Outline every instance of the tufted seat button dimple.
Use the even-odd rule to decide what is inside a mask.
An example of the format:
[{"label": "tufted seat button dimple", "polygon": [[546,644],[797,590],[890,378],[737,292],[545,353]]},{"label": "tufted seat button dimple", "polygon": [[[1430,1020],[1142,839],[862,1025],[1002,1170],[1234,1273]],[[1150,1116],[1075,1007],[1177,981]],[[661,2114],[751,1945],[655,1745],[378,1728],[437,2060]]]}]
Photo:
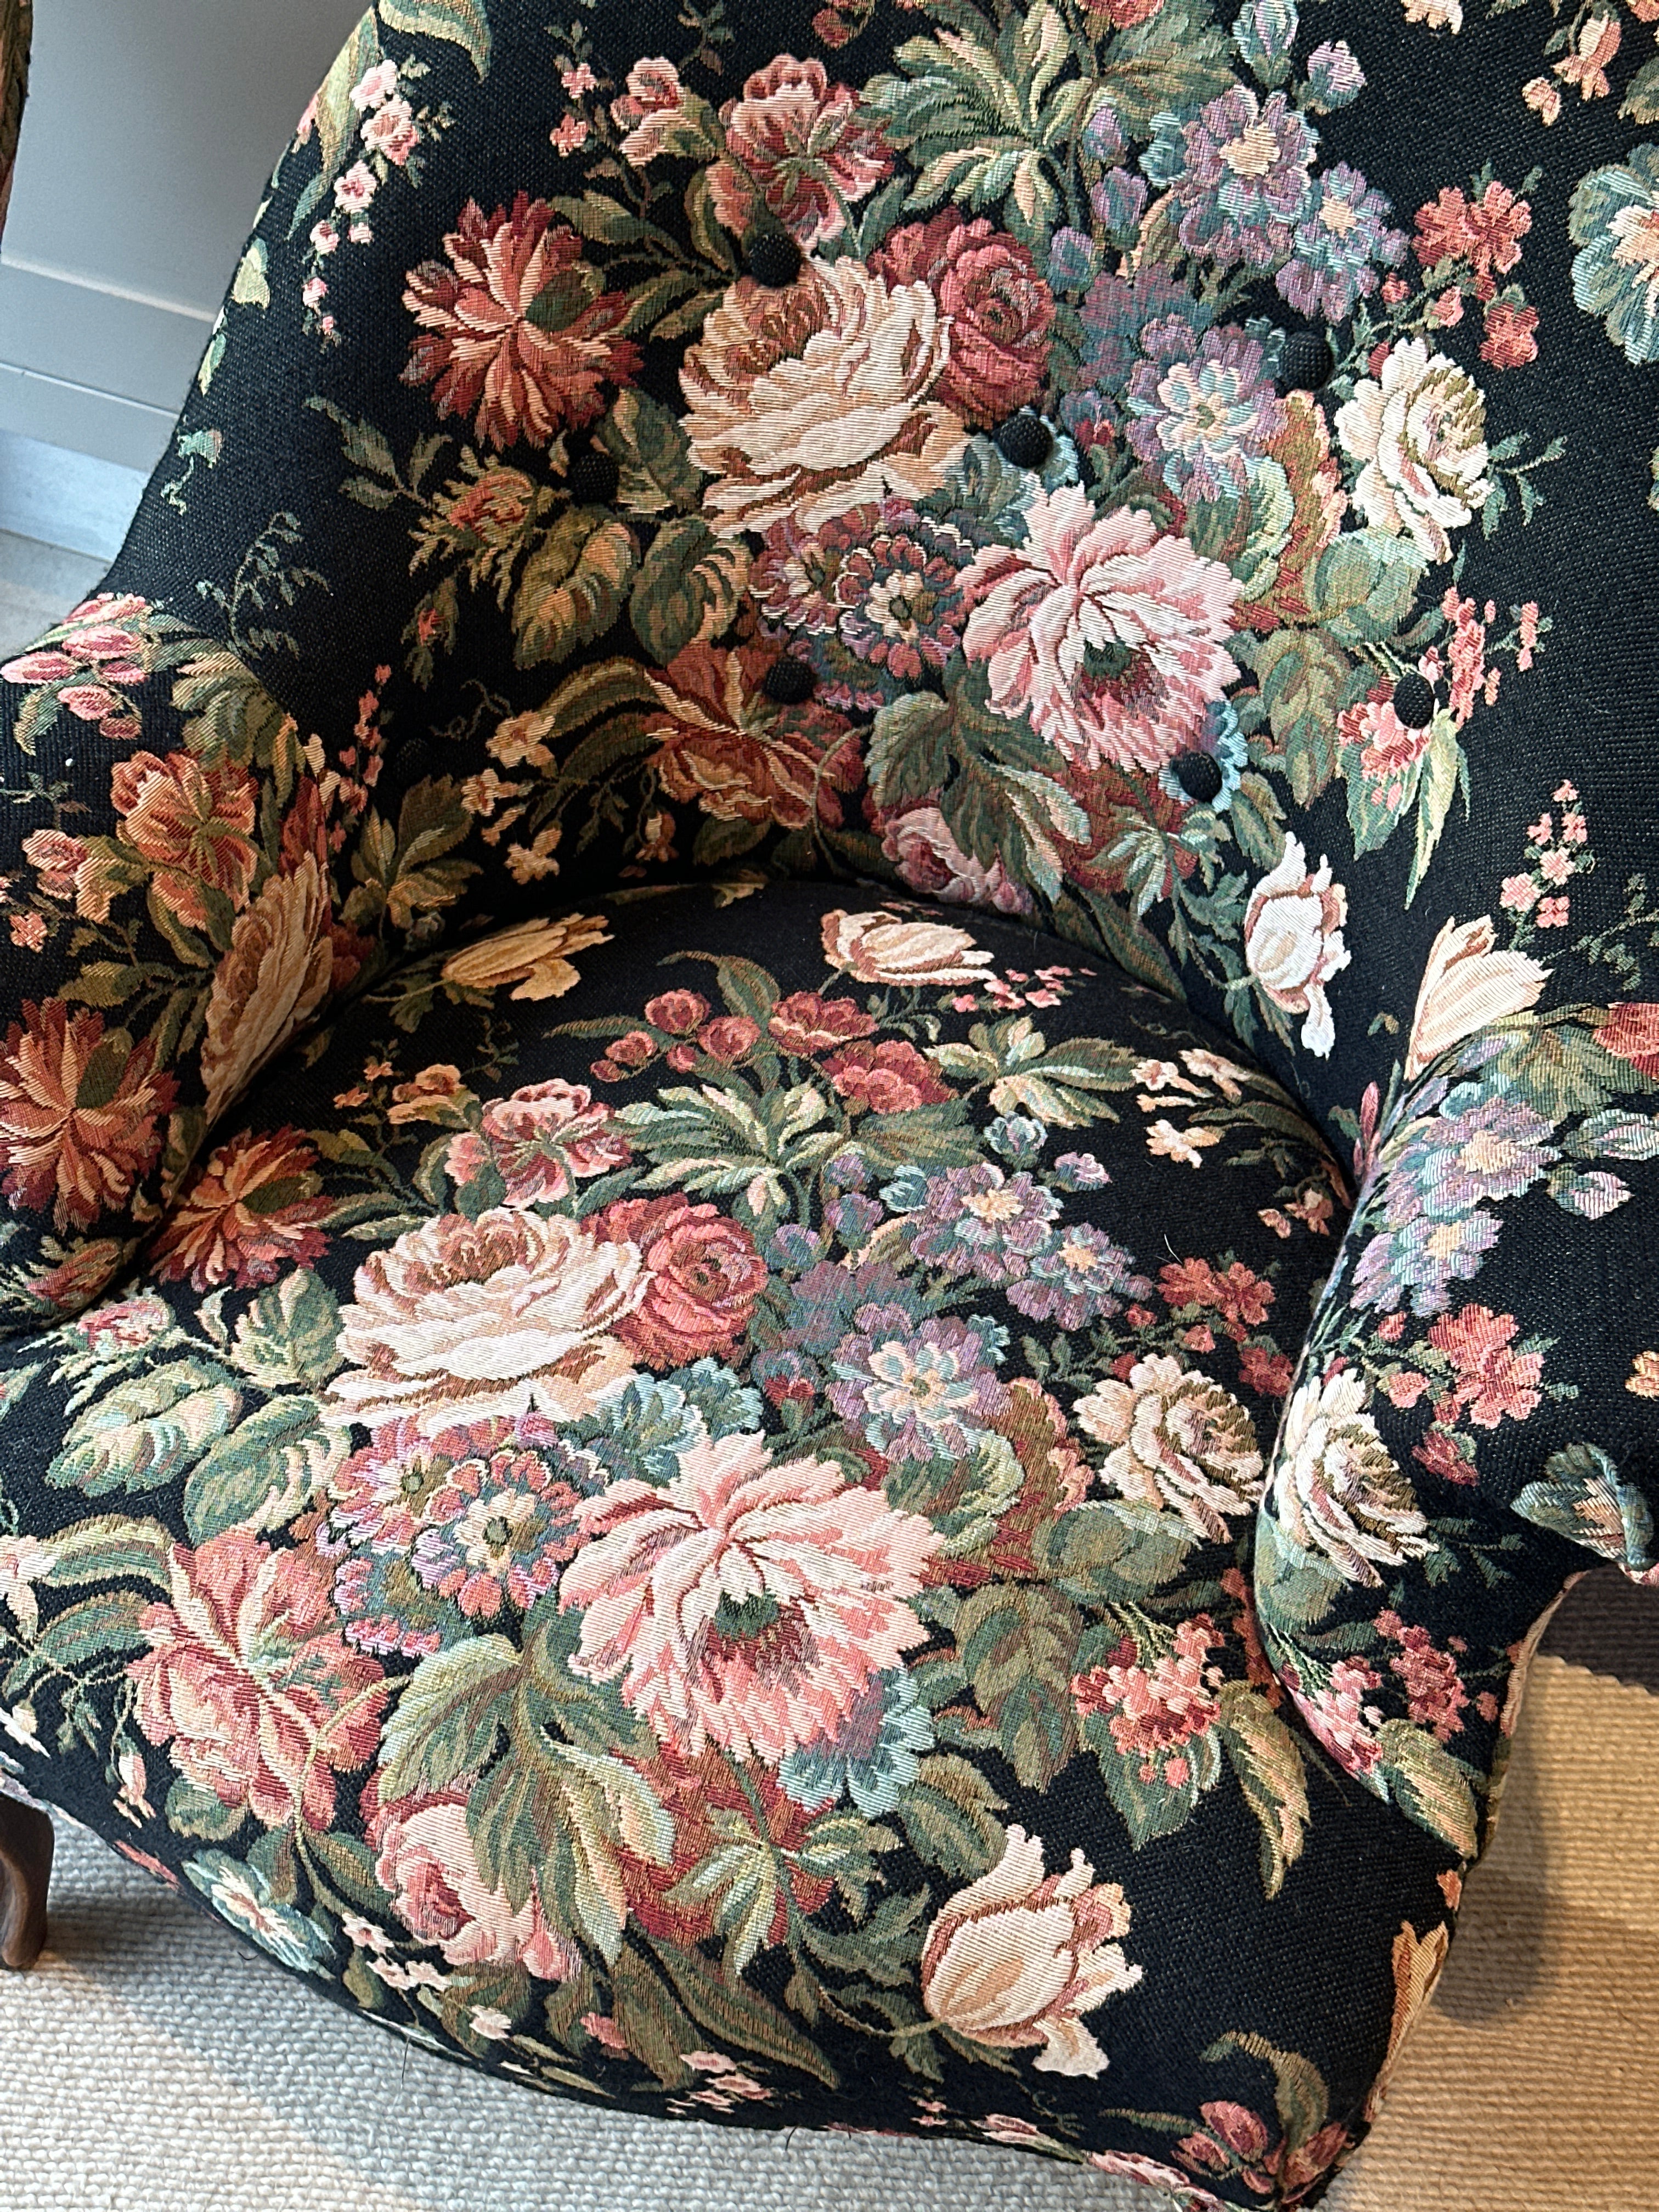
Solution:
[{"label": "tufted seat button dimple", "polygon": [[1316,392],[1328,381],[1335,368],[1334,356],[1327,338],[1316,331],[1304,330],[1293,332],[1287,337],[1280,358],[1279,381],[1284,392]]},{"label": "tufted seat button dimple", "polygon": [[1210,804],[1221,793],[1224,780],[1221,765],[1213,755],[1200,749],[1180,754],[1170,763],[1170,772],[1188,799],[1196,804]]},{"label": "tufted seat button dimple", "polygon": [[566,483],[573,501],[579,505],[609,506],[615,499],[620,483],[620,468],[616,459],[601,447],[592,447],[575,455],[569,464]]},{"label": "tufted seat button dimple", "polygon": [[794,283],[800,272],[803,260],[802,251],[793,237],[781,229],[758,229],[749,234],[743,246],[747,273],[759,284],[769,289],[782,289]]},{"label": "tufted seat button dimple", "polygon": [[787,654],[776,660],[768,673],[762,686],[765,696],[774,703],[781,706],[800,705],[811,698],[816,689],[816,679],[811,668],[802,660]]},{"label": "tufted seat button dimple", "polygon": [[1435,713],[1436,701],[1432,685],[1419,673],[1413,670],[1401,676],[1396,683],[1392,696],[1392,702],[1396,717],[1405,728],[1415,731],[1425,728]]},{"label": "tufted seat button dimple", "polygon": [[1040,417],[1027,410],[1006,420],[994,433],[995,441],[1005,458],[1016,466],[1033,471],[1040,469],[1049,456],[1054,444],[1052,434]]}]

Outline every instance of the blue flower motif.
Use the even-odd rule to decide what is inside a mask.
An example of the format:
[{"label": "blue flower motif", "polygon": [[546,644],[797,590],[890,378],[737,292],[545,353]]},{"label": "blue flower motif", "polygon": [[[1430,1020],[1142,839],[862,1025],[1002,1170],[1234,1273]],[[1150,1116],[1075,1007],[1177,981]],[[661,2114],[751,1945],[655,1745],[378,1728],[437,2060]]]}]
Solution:
[{"label": "blue flower motif", "polygon": [[[1248,743],[1239,725],[1237,711],[1230,700],[1224,698],[1212,702],[1207,712],[1203,735],[1198,750],[1208,751],[1216,761],[1223,777],[1221,790],[1206,804],[1213,811],[1226,812],[1241,785],[1243,775],[1249,763]],[[1159,771],[1158,784],[1164,793],[1182,807],[1189,807],[1194,803],[1168,766]]]},{"label": "blue flower motif", "polygon": [[332,1943],[328,1931],[322,1923],[276,1900],[266,1876],[254,1865],[240,1862],[222,1850],[209,1850],[185,1862],[184,1872],[223,1918],[293,1971],[326,1975],[332,1968]]},{"label": "blue flower motif", "polygon": [[1608,337],[1636,364],[1659,361],[1659,145],[1646,143],[1632,149],[1623,161],[1591,172],[1575,187],[1569,214],[1569,236],[1582,249],[1575,258],[1572,272],[1574,301],[1580,309],[1602,317]]},{"label": "blue flower motif", "polygon": [[1039,1158],[1046,1145],[1048,1133],[1042,1121],[1023,1115],[998,1115],[985,1131],[985,1140],[989,1148],[1002,1158],[1016,1164],[1033,1164]]},{"label": "blue flower motif", "polygon": [[1275,288],[1291,306],[1308,316],[1321,314],[1334,324],[1350,316],[1357,299],[1371,295],[1378,282],[1376,264],[1395,265],[1407,251],[1405,234],[1388,225],[1392,206],[1384,194],[1368,185],[1363,174],[1346,163],[1337,163],[1318,180],[1318,199],[1294,229],[1294,256],[1278,273]]},{"label": "blue flower motif", "polygon": [[821,1810],[848,1795],[865,1817],[874,1819],[896,1809],[903,1791],[917,1778],[919,1756],[932,1749],[935,1739],[931,1717],[921,1703],[913,1680],[904,1669],[878,1675],[861,1693],[833,1743],[821,1740],[789,1751],[779,1766],[778,1779],[787,1796],[809,1811]]}]

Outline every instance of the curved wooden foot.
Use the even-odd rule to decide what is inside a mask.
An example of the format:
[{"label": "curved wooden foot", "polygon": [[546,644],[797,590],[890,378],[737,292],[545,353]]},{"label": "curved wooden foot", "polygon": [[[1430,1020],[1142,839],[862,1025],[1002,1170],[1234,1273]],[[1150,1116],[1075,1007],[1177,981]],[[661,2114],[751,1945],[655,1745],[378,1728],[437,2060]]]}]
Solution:
[{"label": "curved wooden foot", "polygon": [[11,1969],[26,1970],[35,1963],[46,1939],[47,1893],[56,1838],[52,1823],[44,1814],[13,1799],[0,1795],[0,1963]]}]

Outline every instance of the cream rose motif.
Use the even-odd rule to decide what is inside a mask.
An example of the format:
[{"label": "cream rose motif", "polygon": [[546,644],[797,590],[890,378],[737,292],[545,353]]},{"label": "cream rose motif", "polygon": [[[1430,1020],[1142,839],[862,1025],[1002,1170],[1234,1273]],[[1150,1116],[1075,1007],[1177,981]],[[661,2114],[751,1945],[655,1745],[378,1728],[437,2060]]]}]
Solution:
[{"label": "cream rose motif", "polygon": [[1363,464],[1355,490],[1357,502],[1370,526],[1395,535],[1407,534],[1427,561],[1443,562],[1450,557],[1449,531],[1467,525],[1490,492],[1484,397],[1466,371],[1419,337],[1395,343],[1382,366],[1380,379],[1362,378],[1334,420],[1344,451]]},{"label": "cream rose motif", "polygon": [[331,902],[329,884],[314,855],[307,853],[291,873],[272,877],[234,924],[230,947],[219,964],[210,994],[201,1064],[210,1126],[244,1091],[253,1077],[315,1013],[327,994],[332,975]]},{"label": "cream rose motif", "polygon": [[513,982],[514,1000],[538,1000],[565,994],[580,980],[569,955],[611,940],[604,919],[577,915],[554,919],[538,918],[508,928],[453,953],[444,963],[443,980],[469,988],[490,991]]},{"label": "cream rose motif", "polygon": [[1245,913],[1244,950],[1247,968],[1269,1000],[1286,1012],[1304,1016],[1301,1044],[1317,1057],[1328,1057],[1335,1041],[1334,1024],[1325,990],[1328,981],[1351,963],[1341,931],[1347,915],[1345,887],[1333,883],[1330,862],[1323,855],[1318,871],[1310,871],[1304,847],[1297,837],[1289,835],[1280,863],[1258,883]]},{"label": "cream rose motif", "polygon": [[830,965],[861,982],[899,986],[981,984],[994,956],[977,946],[967,931],[883,910],[857,914],[836,909],[822,919],[823,954]]},{"label": "cream rose motif", "polygon": [[1195,1533],[1219,1542],[1228,1539],[1227,1518],[1252,1511],[1261,1494],[1264,1466],[1247,1409],[1218,1384],[1200,1373],[1186,1371],[1172,1356],[1155,1355],[1136,1363],[1126,1381],[1107,1378],[1074,1407],[1075,1419],[1084,1432],[1111,1447],[1101,1473],[1124,1497],[1157,1508],[1173,1507]]},{"label": "cream rose motif", "polygon": [[1391,1457],[1370,1415],[1364,1411],[1365,1385],[1360,1374],[1343,1369],[1302,1383],[1287,1409],[1277,1450],[1272,1487],[1273,1513],[1287,1537],[1304,1551],[1322,1553],[1350,1583],[1380,1585],[1378,1565],[1397,1566],[1436,1548],[1411,1488]]},{"label": "cream rose motif", "polygon": [[1446,1050],[1488,1025],[1529,1010],[1540,998],[1551,970],[1522,953],[1498,950],[1496,927],[1488,915],[1462,924],[1449,919],[1437,933],[1428,956],[1415,1007],[1406,1060],[1407,1078],[1420,1076]]},{"label": "cream rose motif", "polygon": [[1200,555],[1176,532],[1160,532],[1144,512],[1125,507],[1101,516],[1080,485],[1034,496],[1027,513],[1025,544],[985,548],[963,580],[974,607],[963,636],[968,659],[986,664],[992,705],[1004,717],[1023,719],[1069,761],[1086,769],[1110,763],[1155,771],[1197,741],[1211,705],[1240,672],[1226,650],[1237,582],[1224,565]]},{"label": "cream rose motif", "polygon": [[799,282],[781,295],[744,277],[729,289],[683,363],[680,380],[688,406],[684,424],[695,460],[715,482],[704,498],[713,527],[726,536],[790,519],[802,530],[815,530],[852,507],[899,495],[918,500],[938,488],[967,441],[966,427],[952,410],[930,397],[950,357],[949,321],[926,283],[890,283],[850,255],[832,263],[809,259]]},{"label": "cream rose motif", "polygon": [[485,1212],[475,1220],[447,1214],[406,1232],[356,1271],[355,1302],[343,1308],[339,1348],[349,1364],[331,1384],[330,1400],[337,1415],[372,1427],[405,1414],[431,1436],[456,1423],[539,1412],[556,1419],[580,1419],[611,1389],[634,1373],[633,1358],[614,1332],[644,1297],[650,1278],[635,1245],[601,1240],[588,1225],[504,1206]]},{"label": "cream rose motif", "polygon": [[1080,2017],[1141,1980],[1142,1967],[1129,1964],[1121,1945],[1132,1916],[1120,1884],[1095,1884],[1093,1864],[1076,1848],[1065,1874],[1045,1875],[1042,1838],[1014,1826],[1006,1830],[1004,1854],[997,1867],[952,1898],[929,1928],[921,1959],[922,1999],[928,2015],[967,2039],[1000,2051],[1036,2048],[1035,2069],[1093,2079],[1106,2069],[1109,2058]]}]

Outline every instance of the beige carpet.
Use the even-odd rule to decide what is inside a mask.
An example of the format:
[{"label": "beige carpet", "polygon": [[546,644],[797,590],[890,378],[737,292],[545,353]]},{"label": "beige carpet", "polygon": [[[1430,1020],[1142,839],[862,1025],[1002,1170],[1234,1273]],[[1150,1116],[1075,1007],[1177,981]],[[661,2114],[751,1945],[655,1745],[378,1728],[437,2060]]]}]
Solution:
[{"label": "beige carpet", "polygon": [[[598,2113],[466,2075],[345,2015],[267,1968],[88,1837],[61,1827],[51,1947],[33,1975],[0,1979],[0,2212],[1158,2212],[1164,2199],[1005,2150],[849,2137],[762,2136]],[[1597,1574],[1571,1595],[1534,1670],[1497,1843],[1469,1882],[1462,1929],[1437,1997],[1407,2046],[1384,2118],[1328,2201],[1334,2212],[1638,2212],[1659,2193],[1659,1601]]]}]

